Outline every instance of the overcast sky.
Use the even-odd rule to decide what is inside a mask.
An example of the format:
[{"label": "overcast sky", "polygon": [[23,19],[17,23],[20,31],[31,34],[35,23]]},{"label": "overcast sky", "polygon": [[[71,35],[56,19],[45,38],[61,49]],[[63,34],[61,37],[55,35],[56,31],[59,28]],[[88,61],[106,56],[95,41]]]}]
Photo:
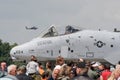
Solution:
[{"label": "overcast sky", "polygon": [[[15,43],[21,44],[31,40],[32,39],[38,36],[43,29],[53,24],[57,26],[57,25],[61,26],[70,25],[75,25],[88,29],[99,29],[99,28],[108,30],[113,31],[114,28],[116,28],[120,29],[120,0],[0,0],[0,39],[2,39],[4,43],[5,42]],[[32,27],[30,26],[35,26],[39,28],[40,29],[34,30],[27,30],[26,31],[25,26]]]}]

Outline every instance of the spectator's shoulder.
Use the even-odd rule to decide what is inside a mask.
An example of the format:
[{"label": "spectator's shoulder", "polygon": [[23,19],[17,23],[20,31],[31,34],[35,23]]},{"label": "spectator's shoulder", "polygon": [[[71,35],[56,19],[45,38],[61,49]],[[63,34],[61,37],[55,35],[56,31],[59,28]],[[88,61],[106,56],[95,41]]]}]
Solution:
[{"label": "spectator's shoulder", "polygon": [[6,76],[7,74],[8,73],[4,71],[0,71],[0,78]]},{"label": "spectator's shoulder", "polygon": [[71,80],[94,80],[90,78],[89,77],[81,76],[80,76],[77,76]]}]

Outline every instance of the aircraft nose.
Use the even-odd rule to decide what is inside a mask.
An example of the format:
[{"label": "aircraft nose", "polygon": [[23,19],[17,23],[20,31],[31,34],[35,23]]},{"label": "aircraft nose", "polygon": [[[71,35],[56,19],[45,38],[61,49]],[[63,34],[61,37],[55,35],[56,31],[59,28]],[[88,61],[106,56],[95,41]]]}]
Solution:
[{"label": "aircraft nose", "polygon": [[10,55],[13,60],[16,59],[15,56],[15,51],[13,47],[10,52]]}]

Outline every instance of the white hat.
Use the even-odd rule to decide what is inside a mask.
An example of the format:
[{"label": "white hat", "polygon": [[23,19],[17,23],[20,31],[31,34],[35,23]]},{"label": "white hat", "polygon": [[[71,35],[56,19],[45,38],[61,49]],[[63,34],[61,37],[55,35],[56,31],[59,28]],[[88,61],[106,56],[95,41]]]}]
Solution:
[{"label": "white hat", "polygon": [[93,67],[97,67],[101,64],[99,62],[95,62],[92,66]]}]

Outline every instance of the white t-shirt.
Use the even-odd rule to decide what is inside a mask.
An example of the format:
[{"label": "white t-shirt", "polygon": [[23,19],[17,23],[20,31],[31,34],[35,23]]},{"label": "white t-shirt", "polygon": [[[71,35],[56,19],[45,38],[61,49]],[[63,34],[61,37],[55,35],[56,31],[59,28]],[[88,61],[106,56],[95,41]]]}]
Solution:
[{"label": "white t-shirt", "polygon": [[38,63],[34,61],[30,61],[27,65],[26,67],[27,71],[28,74],[35,73],[37,72],[39,68]]}]

